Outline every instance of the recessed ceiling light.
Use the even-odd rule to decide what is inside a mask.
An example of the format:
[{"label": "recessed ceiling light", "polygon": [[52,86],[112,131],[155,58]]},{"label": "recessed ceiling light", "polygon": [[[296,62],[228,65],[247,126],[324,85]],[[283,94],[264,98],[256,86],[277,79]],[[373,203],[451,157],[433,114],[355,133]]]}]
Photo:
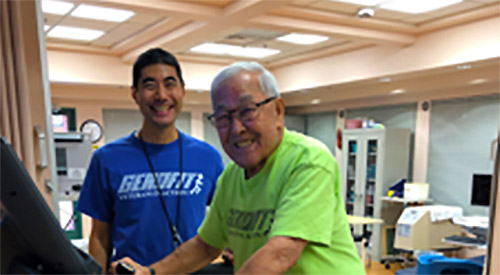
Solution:
[{"label": "recessed ceiling light", "polygon": [[392,0],[388,1],[381,1],[380,8],[392,10],[402,12],[416,14],[423,13],[438,9],[458,3],[463,1],[461,0],[416,0],[412,1],[406,0]]},{"label": "recessed ceiling light", "polygon": [[280,50],[265,48],[249,47],[245,47],[226,44],[206,43],[194,47],[190,49],[190,51],[202,53],[225,55],[244,57],[253,58],[262,58],[270,56],[276,54],[280,53]]},{"label": "recessed ceiling light", "polygon": [[80,4],[71,14],[72,16],[91,19],[107,21],[116,22],[121,22],[125,21],[134,15],[135,13],[131,11],[100,7],[83,4]]},{"label": "recessed ceiling light", "polygon": [[371,7],[363,7],[357,10],[357,16],[360,18],[369,18],[373,17],[375,13],[375,9]]},{"label": "recessed ceiling light", "polygon": [[403,89],[396,89],[390,92],[393,94],[400,94],[405,92],[405,90]]},{"label": "recessed ceiling light", "polygon": [[315,99],[310,102],[310,103],[314,105],[318,104],[322,101],[319,99]]},{"label": "recessed ceiling light", "polygon": [[475,85],[484,83],[488,80],[484,79],[475,79],[471,81],[470,80],[469,84]]},{"label": "recessed ceiling light", "polygon": [[82,28],[71,27],[61,26],[56,26],[48,32],[47,36],[49,37],[60,38],[89,41],[97,38],[104,34],[104,32],[99,30],[95,30]]},{"label": "recessed ceiling light", "polygon": [[63,15],[67,13],[73,8],[74,4],[66,2],[58,1],[47,0],[43,0],[41,4],[42,4],[42,11],[45,13]]},{"label": "recessed ceiling light", "polygon": [[379,82],[384,82],[385,83],[390,82],[393,80],[389,77],[381,77],[383,78],[379,78]]},{"label": "recessed ceiling light", "polygon": [[459,65],[458,64],[457,69],[463,70],[470,69],[472,66],[468,64],[463,64],[465,65]]},{"label": "recessed ceiling light", "polygon": [[325,41],[329,39],[327,36],[325,36],[309,34],[291,33],[292,34],[285,35],[277,38],[277,40],[296,44],[308,45],[313,44],[319,43]]}]

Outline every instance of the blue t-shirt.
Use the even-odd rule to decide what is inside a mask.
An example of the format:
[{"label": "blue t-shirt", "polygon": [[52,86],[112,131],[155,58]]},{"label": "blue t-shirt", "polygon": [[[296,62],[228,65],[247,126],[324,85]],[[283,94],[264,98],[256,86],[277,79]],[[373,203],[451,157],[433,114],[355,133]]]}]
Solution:
[{"label": "blue t-shirt", "polygon": [[[81,212],[103,222],[111,223],[111,232],[112,244],[115,251],[112,261],[128,256],[142,265],[149,265],[163,258],[174,250],[171,232],[166,215],[163,210],[153,175],[139,139],[133,133],[99,148],[94,153],[82,188],[77,208]],[[171,222],[176,226],[183,241],[187,241],[195,235],[204,218],[206,205],[210,203],[214,193],[217,179],[223,169],[222,158],[215,147],[180,132],[180,138],[168,144],[155,144],[144,142],[155,171]],[[182,139],[182,186],[179,182],[180,171],[179,139]]]}]

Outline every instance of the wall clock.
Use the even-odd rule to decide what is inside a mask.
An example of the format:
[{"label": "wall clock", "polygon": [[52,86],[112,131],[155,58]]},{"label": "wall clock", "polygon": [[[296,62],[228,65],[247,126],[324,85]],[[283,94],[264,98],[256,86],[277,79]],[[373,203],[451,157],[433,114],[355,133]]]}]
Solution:
[{"label": "wall clock", "polygon": [[90,137],[92,143],[96,143],[102,138],[103,134],[103,129],[101,125],[96,121],[92,119],[88,119],[82,123],[80,127],[80,131],[84,133],[89,133]]}]

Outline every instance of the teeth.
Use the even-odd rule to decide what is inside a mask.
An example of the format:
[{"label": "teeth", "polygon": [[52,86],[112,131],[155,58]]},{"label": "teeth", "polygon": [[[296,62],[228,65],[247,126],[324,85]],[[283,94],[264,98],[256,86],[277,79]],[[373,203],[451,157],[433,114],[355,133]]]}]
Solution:
[{"label": "teeth", "polygon": [[240,148],[243,147],[250,145],[252,142],[253,141],[244,141],[246,142],[241,142],[236,144],[238,148],[239,146]]},{"label": "teeth", "polygon": [[154,109],[157,111],[165,111],[169,110],[172,106],[154,106]]}]

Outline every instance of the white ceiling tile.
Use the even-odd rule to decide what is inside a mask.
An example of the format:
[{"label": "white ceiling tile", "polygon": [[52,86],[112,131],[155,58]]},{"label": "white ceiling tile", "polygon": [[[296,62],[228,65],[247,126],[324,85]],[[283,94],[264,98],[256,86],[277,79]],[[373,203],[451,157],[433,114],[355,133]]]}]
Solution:
[{"label": "white ceiling tile", "polygon": [[340,2],[336,2],[325,0],[327,1],[321,1],[315,2],[309,5],[309,7],[325,11],[337,12],[346,14],[350,14],[354,15],[359,7],[358,5]]},{"label": "white ceiling tile", "polygon": [[138,23],[143,24],[150,24],[157,21],[162,18],[166,18],[163,16],[157,15],[149,13],[137,13],[128,20],[126,22]]},{"label": "white ceiling tile", "polygon": [[93,20],[68,16],[68,17],[65,18],[57,25],[85,28],[98,30],[107,31],[115,27],[121,23],[103,21]]},{"label": "white ceiling tile", "polygon": [[464,0],[467,2],[472,2],[484,4],[493,3],[499,3],[500,5],[500,0]]},{"label": "white ceiling tile", "polygon": [[420,24],[424,22],[428,21],[432,19],[432,16],[424,14],[417,14],[419,15],[415,15],[405,18],[401,19],[400,22],[414,24]]},{"label": "white ceiling tile", "polygon": [[79,40],[69,39],[58,38],[50,37],[46,36],[46,41],[50,43],[56,43],[74,45],[90,45],[90,42],[88,41]]},{"label": "white ceiling tile", "polygon": [[375,8],[375,13],[374,18],[386,20],[395,21],[403,20],[413,15],[396,11],[394,11],[383,9],[377,8],[376,10]]},{"label": "white ceiling tile", "polygon": [[91,42],[91,45],[110,47],[117,43],[129,38],[137,32],[146,27],[135,23],[125,22],[117,27],[107,32],[99,38]]},{"label": "white ceiling tile", "polygon": [[427,13],[433,18],[437,18],[444,17],[456,14],[460,12],[466,12],[474,9],[482,5],[480,3],[468,2],[463,2],[461,3],[460,3],[443,8]]}]

